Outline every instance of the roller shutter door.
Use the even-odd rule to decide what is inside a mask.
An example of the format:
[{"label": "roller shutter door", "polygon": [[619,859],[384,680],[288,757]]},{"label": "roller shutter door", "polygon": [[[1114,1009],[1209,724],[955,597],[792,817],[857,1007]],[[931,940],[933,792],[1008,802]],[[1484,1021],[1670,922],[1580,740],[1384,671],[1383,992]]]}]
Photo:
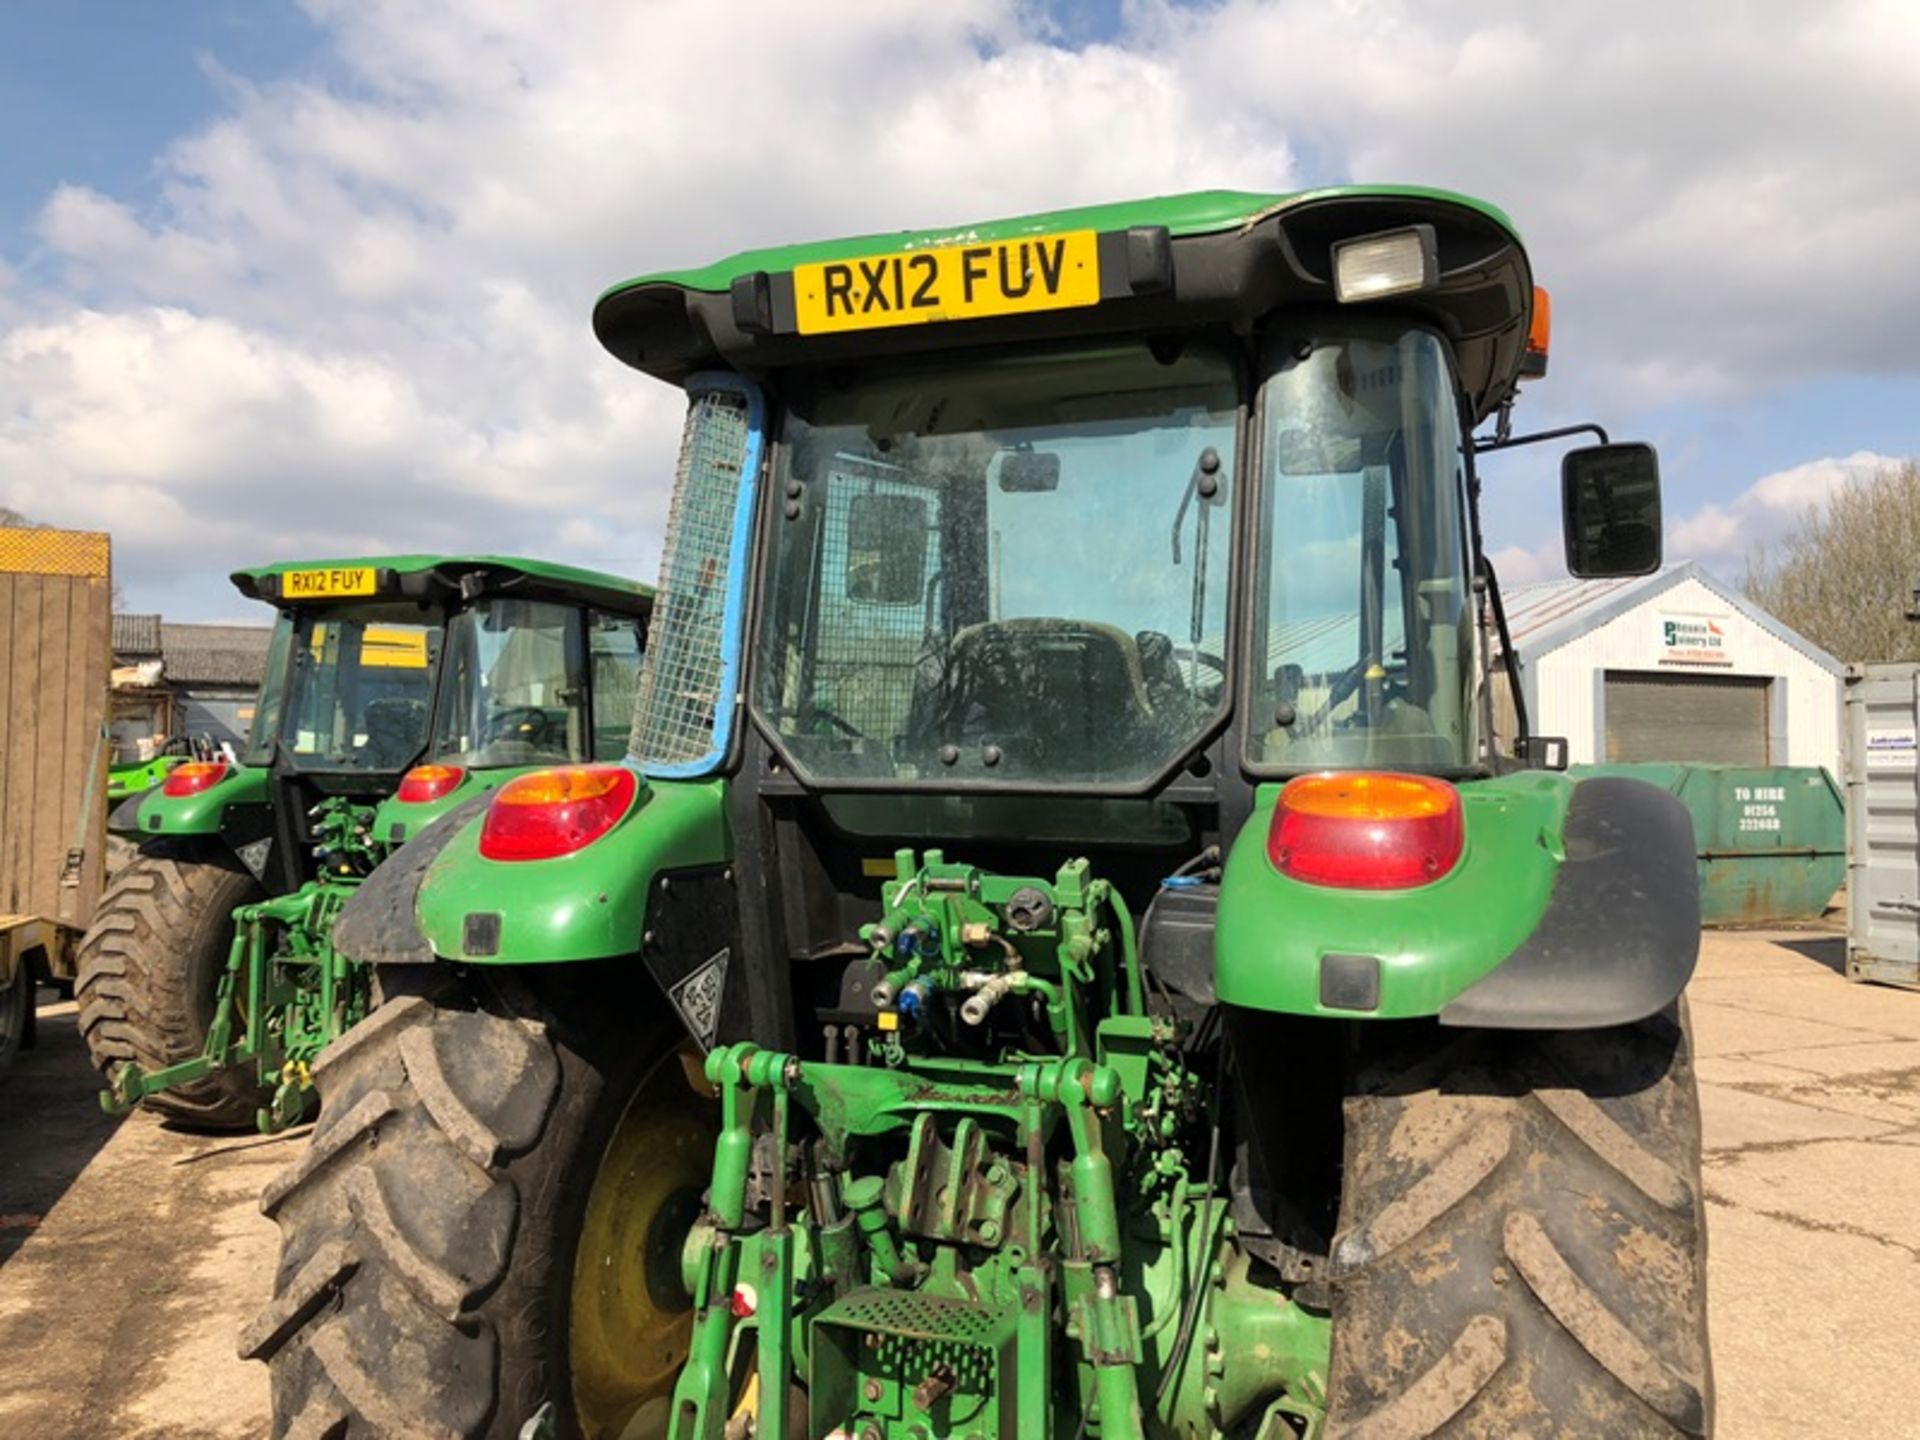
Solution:
[{"label": "roller shutter door", "polygon": [[1604,676],[1605,757],[1608,762],[1660,761],[1763,766],[1771,763],[1768,742],[1771,682],[1764,677],[1624,672],[1609,671]]}]

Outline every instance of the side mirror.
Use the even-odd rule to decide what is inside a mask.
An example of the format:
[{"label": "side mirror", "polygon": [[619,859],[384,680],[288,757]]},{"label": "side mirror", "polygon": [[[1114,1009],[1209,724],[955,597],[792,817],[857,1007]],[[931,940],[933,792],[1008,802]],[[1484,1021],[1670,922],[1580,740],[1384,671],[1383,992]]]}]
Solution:
[{"label": "side mirror", "polygon": [[1003,494],[1056,492],[1059,483],[1061,464],[1059,454],[1020,449],[1002,451],[999,460],[998,487]]},{"label": "side mirror", "polygon": [[866,603],[894,605],[918,603],[922,601],[928,545],[929,508],[926,502],[912,495],[868,494],[853,498],[848,514],[846,588],[848,599]]},{"label": "side mirror", "polygon": [[1661,499],[1657,455],[1652,446],[1642,443],[1620,443],[1580,448],[1565,454],[1562,467],[1563,524],[1566,562],[1569,572],[1578,578],[1611,578],[1647,575],[1658,569],[1662,559]]}]

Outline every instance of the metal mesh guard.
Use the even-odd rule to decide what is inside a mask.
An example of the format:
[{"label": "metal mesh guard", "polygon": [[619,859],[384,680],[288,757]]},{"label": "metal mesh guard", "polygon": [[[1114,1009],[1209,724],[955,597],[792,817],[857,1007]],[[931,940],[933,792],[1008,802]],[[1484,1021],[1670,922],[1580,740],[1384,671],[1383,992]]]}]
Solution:
[{"label": "metal mesh guard", "polygon": [[0,528],[0,572],[69,576],[105,579],[109,572],[110,543],[107,534],[40,528]]},{"label": "metal mesh guard", "polygon": [[733,533],[749,436],[749,405],[744,395],[718,390],[691,397],[663,551],[660,581],[651,617],[646,658],[634,714],[631,751],[645,765],[676,766],[698,763],[715,750],[715,723],[723,710],[723,652]]}]

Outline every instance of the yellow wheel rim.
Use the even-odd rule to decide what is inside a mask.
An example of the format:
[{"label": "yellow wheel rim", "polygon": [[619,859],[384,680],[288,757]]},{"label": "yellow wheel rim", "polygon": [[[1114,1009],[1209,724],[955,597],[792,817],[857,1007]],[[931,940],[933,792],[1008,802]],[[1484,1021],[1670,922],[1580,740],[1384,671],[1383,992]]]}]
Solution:
[{"label": "yellow wheel rim", "polygon": [[569,1342],[572,1392],[581,1433],[589,1440],[617,1440],[636,1420],[649,1401],[666,1396],[687,1354],[693,1312],[682,1282],[681,1253],[710,1176],[717,1125],[715,1101],[692,1090],[679,1056],[669,1053],[654,1068],[632,1098],[604,1152],[590,1190],[573,1269]]}]

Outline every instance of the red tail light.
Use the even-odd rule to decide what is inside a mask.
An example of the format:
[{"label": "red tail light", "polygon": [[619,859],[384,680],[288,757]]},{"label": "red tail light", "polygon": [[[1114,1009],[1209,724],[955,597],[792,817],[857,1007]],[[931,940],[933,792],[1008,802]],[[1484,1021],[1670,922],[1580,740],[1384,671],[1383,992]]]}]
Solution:
[{"label": "red tail light", "polygon": [[1448,783],[1431,777],[1377,772],[1347,772],[1298,777],[1286,785],[1277,804],[1268,838],[1268,858],[1283,875],[1312,884],[1356,889],[1399,889],[1424,885],[1448,873],[1459,860],[1465,841],[1459,793]]},{"label": "red tail light", "polygon": [[440,799],[456,788],[465,776],[461,767],[430,763],[415,766],[403,776],[395,798],[402,803],[424,803]]},{"label": "red tail light", "polygon": [[191,761],[176,766],[168,772],[162,786],[162,794],[172,797],[186,797],[204,792],[225,778],[231,768],[224,762],[211,762]]},{"label": "red tail light", "polygon": [[519,861],[553,858],[580,850],[605,834],[627,813],[638,790],[636,773],[621,766],[576,766],[535,772],[506,783],[491,802],[478,842],[481,855],[492,860]]}]

